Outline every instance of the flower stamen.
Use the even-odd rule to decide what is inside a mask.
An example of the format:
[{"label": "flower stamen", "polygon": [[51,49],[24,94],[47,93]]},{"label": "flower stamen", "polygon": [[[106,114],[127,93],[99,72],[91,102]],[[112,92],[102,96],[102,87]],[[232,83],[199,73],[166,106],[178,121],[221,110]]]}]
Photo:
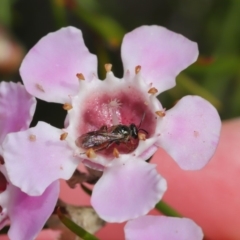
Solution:
[{"label": "flower stamen", "polygon": [[155,113],[160,117],[164,117],[166,114],[166,110],[164,107],[164,109],[160,111],[156,111]]},{"label": "flower stamen", "polygon": [[153,95],[157,93],[159,91],[154,87],[153,87],[149,89],[148,92],[149,94],[153,94]]},{"label": "flower stamen", "polygon": [[85,80],[85,78],[83,74],[81,73],[77,73],[76,75],[79,80]]},{"label": "flower stamen", "polygon": [[146,139],[146,134],[144,133],[139,132],[138,135],[138,139],[141,140],[145,141]]},{"label": "flower stamen", "polygon": [[112,68],[112,64],[109,63],[104,65],[106,72],[111,72]]},{"label": "flower stamen", "polygon": [[96,154],[94,150],[92,149],[94,148],[91,148],[87,150],[86,153],[85,153],[88,158],[95,158],[96,156]]},{"label": "flower stamen", "polygon": [[67,138],[68,134],[69,133],[65,132],[60,135],[60,140],[65,140]]},{"label": "flower stamen", "polygon": [[69,110],[73,108],[71,104],[67,103],[63,104],[63,109],[68,111]]},{"label": "flower stamen", "polygon": [[135,74],[138,74],[140,72],[141,68],[141,66],[139,65],[135,67]]},{"label": "flower stamen", "polygon": [[114,157],[119,158],[119,152],[116,147],[115,149],[114,147],[113,152]]}]

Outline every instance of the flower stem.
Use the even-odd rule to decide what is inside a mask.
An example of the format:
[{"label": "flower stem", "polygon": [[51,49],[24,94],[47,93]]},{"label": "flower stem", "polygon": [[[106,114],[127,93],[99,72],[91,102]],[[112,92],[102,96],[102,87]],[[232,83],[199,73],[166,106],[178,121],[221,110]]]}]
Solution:
[{"label": "flower stem", "polygon": [[81,184],[81,187],[85,193],[87,193],[90,197],[92,194],[92,190],[91,190],[83,184],[81,182],[80,186]]},{"label": "flower stem", "polygon": [[178,217],[182,217],[182,215],[180,214],[175,210],[163,201],[161,201],[157,203],[155,207],[155,208],[163,214],[167,216]]},{"label": "flower stem", "polygon": [[82,239],[85,240],[99,240],[98,238],[88,232],[80,226],[75,223],[70,219],[63,214],[60,209],[59,207],[57,210],[57,214],[62,223],[69,229],[78,236]]}]

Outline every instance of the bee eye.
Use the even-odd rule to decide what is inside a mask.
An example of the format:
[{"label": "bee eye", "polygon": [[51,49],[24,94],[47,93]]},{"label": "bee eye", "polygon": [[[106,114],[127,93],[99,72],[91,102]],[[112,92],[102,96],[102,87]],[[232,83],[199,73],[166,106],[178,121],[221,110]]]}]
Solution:
[{"label": "bee eye", "polygon": [[125,136],[129,135],[129,132],[128,131],[124,131],[124,135],[127,135]]}]

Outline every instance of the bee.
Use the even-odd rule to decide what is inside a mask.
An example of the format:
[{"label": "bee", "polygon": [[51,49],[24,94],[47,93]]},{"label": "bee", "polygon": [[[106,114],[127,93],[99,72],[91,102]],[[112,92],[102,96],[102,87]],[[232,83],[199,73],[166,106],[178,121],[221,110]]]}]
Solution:
[{"label": "bee", "polygon": [[[143,133],[147,134],[149,133],[145,130],[140,128],[143,119],[145,115],[145,113],[138,127],[133,123],[132,122],[129,126],[121,124],[115,125],[108,127],[104,125],[98,130],[89,132],[78,137],[75,143],[79,147],[87,150],[91,148],[95,151],[100,151],[106,149],[107,149],[114,144],[120,145],[121,143],[126,145],[128,149],[132,144],[133,140],[137,140],[138,139],[138,135],[140,131],[145,132]],[[130,150],[132,150],[131,147]]]}]

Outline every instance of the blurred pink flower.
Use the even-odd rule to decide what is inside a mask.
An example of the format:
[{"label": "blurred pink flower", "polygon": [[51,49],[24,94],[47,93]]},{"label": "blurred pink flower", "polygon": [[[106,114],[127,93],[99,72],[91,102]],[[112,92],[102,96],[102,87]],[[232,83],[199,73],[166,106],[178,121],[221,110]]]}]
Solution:
[{"label": "blurred pink flower", "polygon": [[[172,109],[165,111],[158,100],[157,95],[175,85],[175,77],[184,69],[195,61],[198,55],[197,44],[180,35],[158,26],[143,26],[125,35],[122,45],[122,57],[124,68],[124,76],[121,80],[114,76],[111,70],[111,65],[106,65],[107,75],[105,81],[100,81],[97,77],[97,61],[96,56],[90,53],[83,42],[81,31],[73,27],[63,28],[42,38],[29,52],[21,65],[20,72],[27,90],[33,95],[46,101],[61,103],[69,110],[66,122],[66,129],[60,130],[40,121],[37,126],[26,131],[14,134],[9,134],[4,143],[4,147],[9,150],[3,155],[7,160],[7,167],[11,181],[27,193],[33,195],[40,195],[50,183],[60,178],[66,179],[70,178],[80,161],[89,167],[103,171],[103,175],[94,187],[91,202],[100,217],[110,222],[120,222],[146,214],[162,197],[166,189],[166,181],[156,172],[155,165],[149,164],[144,161],[154,154],[158,147],[164,148],[183,169],[192,170],[202,168],[209,160],[215,151],[218,141],[221,123],[216,110],[205,100],[197,96],[187,96],[181,99]],[[97,130],[106,125],[105,133],[109,134],[118,124],[122,124],[121,130],[125,129],[127,133],[123,139],[109,140],[110,146],[101,151],[90,154],[83,146],[82,135]],[[138,140],[138,136],[130,127],[133,122],[137,132],[140,127],[145,134],[146,140]],[[32,142],[26,140],[29,135],[36,135],[36,141]],[[117,146],[130,135],[131,140]],[[134,133],[138,143],[132,143]],[[20,160],[16,163],[14,159],[17,154]],[[118,153],[113,154],[114,147],[118,149]],[[67,141],[59,141],[60,136]],[[133,188],[129,189],[129,184],[133,184]],[[90,139],[90,143],[96,143]]]},{"label": "blurred pink flower", "polygon": [[137,219],[131,220],[124,226],[125,238],[127,240],[144,240],[148,239],[155,240],[167,240],[165,239],[174,240],[203,240],[203,233],[201,228],[195,223],[191,219],[185,218],[180,218],[161,216],[153,216],[147,215],[149,216],[142,216]]},{"label": "blurred pink flower", "polygon": [[[60,239],[61,235],[61,232],[56,230],[44,229],[44,231],[43,229],[35,239],[36,240],[56,240]],[[0,240],[9,240],[9,238],[5,235],[0,235]]]},{"label": "blurred pink flower", "polygon": [[193,219],[197,224],[201,226],[208,240],[236,240],[240,239],[240,194],[239,190],[240,174],[240,159],[239,155],[240,131],[240,118],[236,118],[228,121],[224,121],[217,150],[212,159],[207,166],[199,171],[182,171],[168,155],[166,152],[161,149],[158,150],[150,162],[159,163],[157,169],[166,179],[168,183],[168,190],[164,196],[164,200],[180,213],[186,217]]},{"label": "blurred pink flower", "polygon": [[7,29],[6,29],[0,24],[0,73],[3,74],[9,74],[16,73],[18,70],[25,53],[23,46],[10,35]]},{"label": "blurred pink flower", "polygon": [[[40,232],[56,203],[59,192],[59,183],[55,182],[51,183],[41,196],[32,197],[23,192],[9,181],[8,174],[5,167],[7,161],[3,156],[4,147],[2,148],[1,144],[8,133],[24,130],[28,128],[35,110],[36,104],[35,98],[28,94],[25,89],[21,84],[1,82],[0,85],[0,158],[0,230],[6,225],[10,223],[11,225],[8,233],[9,239],[17,239],[21,240],[32,239]],[[13,160],[18,161],[18,157],[17,154]]]}]

